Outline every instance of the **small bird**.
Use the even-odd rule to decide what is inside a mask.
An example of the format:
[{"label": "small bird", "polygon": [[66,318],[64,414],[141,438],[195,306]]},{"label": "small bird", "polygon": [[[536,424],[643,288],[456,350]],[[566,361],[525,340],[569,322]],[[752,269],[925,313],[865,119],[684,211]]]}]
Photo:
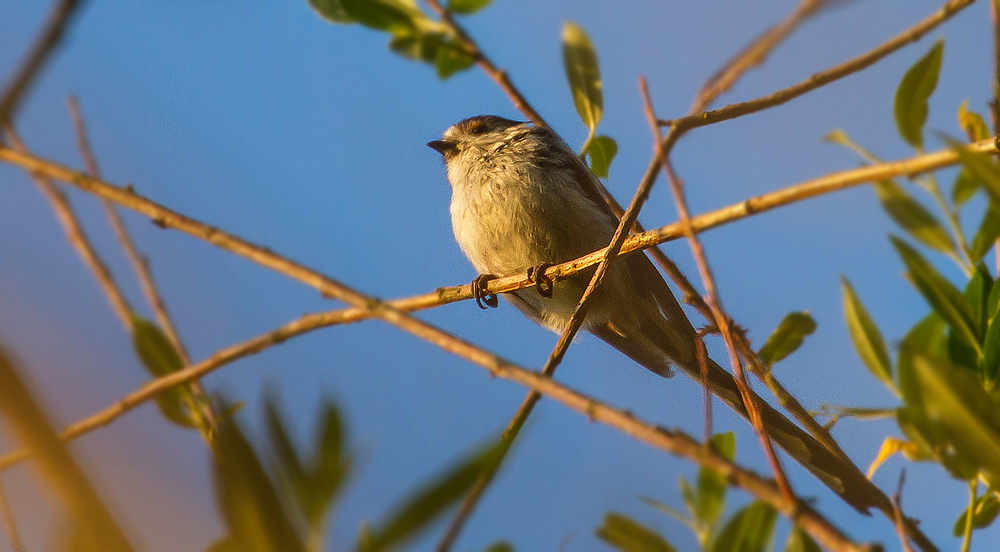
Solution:
[{"label": "small bird", "polygon": [[[567,144],[549,128],[490,115],[467,118],[446,129],[442,138],[426,144],[443,155],[452,192],[450,208],[454,235],[460,247],[480,276],[472,283],[477,302],[497,306],[496,298],[485,295],[485,282],[498,276],[526,274],[536,285],[501,295],[531,319],[556,333],[564,330],[595,269],[586,270],[566,279],[552,282],[542,277],[546,266],[569,261],[603,248],[610,244],[619,222],[599,192],[599,181]],[[662,276],[641,251],[615,260],[594,296],[582,327],[653,372],[668,378],[674,365],[699,382],[703,379],[696,348],[697,334]],[[830,451],[763,401],[756,399],[769,432],[779,445],[862,512],[884,498],[856,467],[835,451]],[[733,376],[708,359],[706,379],[710,390],[745,418],[747,413]]]}]

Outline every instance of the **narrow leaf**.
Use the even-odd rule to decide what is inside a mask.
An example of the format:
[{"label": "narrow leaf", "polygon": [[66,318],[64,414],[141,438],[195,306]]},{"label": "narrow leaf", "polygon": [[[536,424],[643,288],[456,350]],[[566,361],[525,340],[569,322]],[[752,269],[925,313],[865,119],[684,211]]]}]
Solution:
[{"label": "narrow leaf", "polygon": [[923,128],[928,115],[928,101],[936,87],[941,64],[944,43],[939,40],[926,55],[916,62],[906,73],[900,83],[895,96],[894,111],[898,129],[902,137],[915,148],[923,148]]},{"label": "narrow leaf", "polygon": [[[724,510],[727,485],[726,478],[717,472],[703,467],[698,471],[697,486],[697,510],[696,517],[706,525],[711,527],[718,520]],[[712,443],[716,451],[730,460],[734,458],[736,445],[735,436],[731,431],[723,434],[717,434],[712,437]]]},{"label": "narrow leaf", "polygon": [[[995,492],[990,492],[978,498],[974,505],[972,524],[973,529],[982,529],[990,526],[1000,513],[1000,498]],[[969,509],[967,507],[957,519],[953,527],[953,535],[957,537],[962,536],[964,532]]]},{"label": "narrow leaf", "polygon": [[883,463],[894,455],[906,451],[912,451],[916,449],[916,445],[905,440],[892,437],[887,437],[883,442],[875,458],[870,465],[866,473],[866,478],[871,479],[877,470]]},{"label": "narrow leaf", "polygon": [[890,239],[905,263],[913,283],[936,312],[975,349],[981,357],[982,351],[978,328],[973,319],[972,308],[962,294],[913,248],[895,236],[891,236]]},{"label": "narrow leaf", "polygon": [[894,220],[899,225],[917,240],[934,249],[945,252],[953,251],[955,246],[949,234],[934,215],[908,194],[901,186],[890,180],[882,180],[873,186],[883,207]]},{"label": "narrow leaf", "polygon": [[603,102],[602,85],[596,52],[589,38],[582,28],[568,21],[563,28],[563,51],[564,63],[575,106],[581,119],[588,128],[594,131],[602,118],[603,110]]},{"label": "narrow leaf", "polygon": [[964,100],[959,108],[958,117],[960,126],[966,133],[970,141],[974,142],[984,140],[990,138],[991,134],[987,125],[983,117],[978,112],[968,110],[968,100]]},{"label": "narrow leaf", "polygon": [[[184,365],[176,349],[160,328],[151,322],[132,313],[132,333],[133,345],[142,364],[152,376],[159,378],[182,369]],[[195,402],[189,384],[181,384],[157,395],[155,400],[161,412],[169,421],[186,428],[197,428],[198,425],[186,406]]]},{"label": "narrow leaf", "polygon": [[1000,372],[1000,317],[995,317],[988,328],[984,342],[984,356],[981,364],[984,381],[996,383]]},{"label": "narrow leaf", "polygon": [[618,151],[618,147],[616,141],[610,137],[605,135],[601,135],[594,138],[590,143],[586,152],[591,160],[591,169],[595,176],[602,178],[607,178],[609,174],[609,168]]},{"label": "narrow leaf", "polygon": [[758,354],[765,365],[770,366],[785,358],[801,346],[806,336],[812,334],[816,328],[816,323],[807,312],[795,312],[787,314],[779,325],[772,333]]},{"label": "narrow leaf", "polygon": [[340,414],[335,404],[329,400],[324,400],[322,409],[320,426],[315,438],[317,451],[316,457],[312,463],[310,478],[314,491],[315,503],[312,510],[306,512],[311,524],[315,527],[322,523],[324,513],[333,501],[350,471],[351,459],[344,451],[346,447],[346,439]]},{"label": "narrow leaf", "polygon": [[394,34],[389,44],[390,50],[409,59],[431,63],[435,63],[439,51],[445,42],[444,34],[429,32],[415,32]]},{"label": "narrow leaf", "polygon": [[485,552],[515,552],[515,548],[509,543],[505,541],[500,541],[490,545]]},{"label": "narrow leaf", "polygon": [[437,50],[435,60],[435,65],[439,78],[444,80],[456,73],[467,69],[473,65],[474,61],[472,57],[461,45],[453,41],[442,44]]},{"label": "narrow leaf", "polygon": [[300,509],[305,512],[310,510],[312,499],[312,487],[301,460],[289,434],[285,423],[279,411],[276,395],[269,393],[265,400],[265,419],[269,436],[270,446],[278,472],[288,486]]},{"label": "narrow leaf", "polygon": [[822,552],[820,546],[805,532],[799,527],[795,525],[789,535],[789,538],[786,544],[785,552]]},{"label": "narrow leaf", "polygon": [[960,207],[975,195],[982,186],[982,181],[966,167],[962,166],[956,178],[952,188],[952,198],[955,205]]},{"label": "narrow leaf", "polygon": [[347,13],[341,5],[341,0],[309,0],[310,6],[321,16],[331,22],[341,24],[348,24],[355,22]]},{"label": "narrow leaf", "polygon": [[944,134],[939,134],[940,138],[948,144],[956,153],[963,164],[972,174],[978,178],[994,201],[1000,201],[1000,168],[987,154],[968,150],[966,145]]},{"label": "narrow leaf", "polygon": [[978,230],[974,236],[970,248],[970,255],[974,261],[979,262],[989,251],[1000,235],[1000,200],[992,199],[989,203]]},{"label": "narrow leaf", "polygon": [[490,4],[491,0],[449,0],[448,5],[448,10],[454,13],[462,15],[469,15],[479,11]]},{"label": "narrow leaf", "polygon": [[715,540],[713,547],[714,552],[764,552],[773,532],[777,515],[776,509],[767,504],[759,501],[755,501],[732,516]]},{"label": "narrow leaf", "polygon": [[620,513],[613,512],[606,514],[604,524],[596,530],[596,535],[602,540],[618,550],[625,552],[675,552],[675,548],[661,536],[638,522]]},{"label": "narrow leaf", "polygon": [[341,13],[346,14],[347,18],[370,28],[390,32],[394,34],[413,32],[416,28],[413,11],[401,1],[397,0],[339,0]]},{"label": "narrow leaf", "polygon": [[682,498],[689,512],[693,518],[697,518],[699,506],[695,494],[694,490],[689,482],[682,475],[679,479],[679,483],[681,488]]},{"label": "narrow leaf", "polygon": [[870,371],[874,375],[892,390],[897,393],[893,378],[891,364],[887,348],[881,333],[846,278],[842,278],[845,317],[852,341],[859,356]]},{"label": "narrow leaf", "polygon": [[426,486],[398,509],[380,529],[374,530],[368,538],[363,540],[358,547],[366,552],[378,551],[390,549],[413,537],[432,522],[450,506],[465,495],[482,473],[493,468],[502,457],[506,443],[498,440],[495,444],[485,448],[454,466],[449,471]]}]

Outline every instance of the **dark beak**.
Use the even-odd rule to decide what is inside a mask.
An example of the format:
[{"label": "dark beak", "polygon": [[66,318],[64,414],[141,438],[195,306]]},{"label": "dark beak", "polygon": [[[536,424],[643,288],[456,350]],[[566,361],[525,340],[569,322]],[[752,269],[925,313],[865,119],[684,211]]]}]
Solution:
[{"label": "dark beak", "polygon": [[435,140],[427,143],[426,145],[440,153],[447,159],[457,153],[458,150],[456,142],[445,140]]}]

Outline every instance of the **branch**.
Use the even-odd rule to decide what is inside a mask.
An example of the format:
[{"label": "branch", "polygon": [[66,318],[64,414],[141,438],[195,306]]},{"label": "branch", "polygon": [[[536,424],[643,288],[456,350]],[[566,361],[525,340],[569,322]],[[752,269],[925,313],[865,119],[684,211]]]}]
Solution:
[{"label": "branch", "polygon": [[9,537],[12,549],[16,552],[26,552],[15,522],[13,517],[4,490],[0,481],[0,517],[3,521],[3,525]]},{"label": "branch", "polygon": [[82,0],[57,0],[47,24],[40,33],[32,50],[25,58],[19,70],[10,82],[0,99],[0,125],[11,121],[24,95],[38,75],[41,69],[64,37],[65,32],[81,4]]}]

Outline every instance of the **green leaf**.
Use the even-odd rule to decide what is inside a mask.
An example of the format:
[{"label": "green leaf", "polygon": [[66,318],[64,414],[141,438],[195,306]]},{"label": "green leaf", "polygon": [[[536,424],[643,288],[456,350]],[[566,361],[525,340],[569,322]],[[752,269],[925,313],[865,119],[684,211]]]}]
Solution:
[{"label": "green leaf", "polygon": [[484,552],[515,552],[515,548],[509,543],[505,541],[500,541],[490,545]]},{"label": "green leaf", "polygon": [[462,15],[469,15],[479,11],[490,4],[491,0],[449,0],[448,5],[448,10],[454,13]]},{"label": "green leaf", "polygon": [[[1000,498],[995,492],[989,492],[977,499],[974,505],[972,524],[973,529],[982,529],[990,526],[1000,513]],[[967,507],[957,519],[953,527],[953,535],[960,538],[964,533],[965,527],[969,509]]]},{"label": "green leaf", "polygon": [[993,199],[989,203],[980,226],[975,235],[970,246],[970,255],[975,262],[980,261],[989,251],[1000,235],[1000,200]]},{"label": "green leaf", "polygon": [[414,8],[404,0],[339,0],[340,8],[340,13],[345,14],[347,18],[370,28],[389,32],[395,34],[411,34],[416,28]]},{"label": "green leaf", "polygon": [[956,153],[963,164],[972,174],[978,178],[994,201],[1000,201],[1000,169],[990,156],[984,153],[977,152],[966,149],[965,144],[939,132],[939,137],[949,145]]},{"label": "green leaf", "polygon": [[[726,478],[717,472],[703,467],[698,471],[697,486],[697,510],[695,516],[706,525],[711,526],[718,520],[724,509],[727,486]],[[735,455],[735,449],[736,445],[735,436],[731,431],[723,434],[717,434],[712,437],[712,444],[717,452],[732,461]]]},{"label": "green leaf", "polygon": [[986,306],[987,317],[992,320],[1000,314],[1000,284],[994,282],[987,299]]},{"label": "green leaf", "polygon": [[603,104],[602,85],[596,52],[588,36],[580,27],[568,21],[563,28],[563,54],[565,67],[576,109],[582,121],[593,132],[601,120],[603,111]]},{"label": "green leaf", "polygon": [[954,449],[962,456],[978,467],[991,486],[1000,486],[1000,413],[1000,404],[984,391],[980,382],[967,371],[958,369],[918,355],[914,360],[915,373],[927,416],[941,425]]},{"label": "green leaf", "polygon": [[939,40],[924,57],[919,60],[906,72],[896,92],[894,104],[894,111],[898,129],[902,137],[915,148],[922,149],[923,145],[923,128],[928,115],[928,101],[937,84],[943,52],[943,41]]},{"label": "green leaf", "polygon": [[982,355],[979,329],[975,323],[971,306],[962,294],[913,248],[895,236],[891,236],[890,239],[905,263],[913,283],[936,312],[970,345],[975,349],[978,355]]},{"label": "green leaf", "polygon": [[676,552],[675,548],[661,536],[638,522],[622,514],[615,512],[611,512],[605,515],[604,524],[596,530],[596,535],[602,540],[618,550],[625,552]]},{"label": "green leaf", "polygon": [[692,517],[697,518],[699,509],[698,502],[696,498],[694,490],[689,482],[683,476],[679,476],[679,483],[681,488],[682,496],[684,503]]},{"label": "green leaf", "polygon": [[309,511],[312,500],[312,488],[304,467],[277,406],[277,398],[273,393],[269,392],[265,400],[265,417],[270,443],[270,447],[275,460],[276,470],[290,488],[291,493],[303,513]]},{"label": "green leaf", "polygon": [[[184,368],[183,361],[171,342],[159,327],[151,322],[133,313],[132,318],[132,333],[133,345],[140,360],[149,373],[156,378],[165,376]],[[198,428],[198,424],[186,406],[193,404],[196,400],[191,392],[189,384],[185,383],[171,388],[157,395],[155,400],[161,412],[169,421],[186,428]]]},{"label": "green leaf", "polygon": [[795,526],[790,533],[784,552],[822,552],[820,546],[806,533],[800,527]]},{"label": "green leaf", "polygon": [[956,177],[955,181],[952,188],[952,199],[956,206],[960,207],[975,195],[982,186],[982,181],[967,168],[963,166]]},{"label": "green leaf", "polygon": [[887,348],[881,333],[877,326],[854,291],[848,280],[842,277],[845,316],[852,341],[859,356],[870,372],[896,393],[892,374],[891,363]]},{"label": "green leaf", "polygon": [[411,34],[403,33],[394,35],[389,44],[390,50],[409,59],[431,63],[435,62],[439,51],[445,43],[445,34],[429,32],[425,33],[416,32]]},{"label": "green leaf", "polygon": [[759,501],[755,501],[732,516],[729,521],[716,538],[713,545],[713,552],[764,552],[771,537],[777,516],[776,510],[768,504]]},{"label": "green leaf", "polygon": [[206,552],[242,552],[238,544],[230,537],[225,537],[218,540],[211,545],[206,550]]},{"label": "green leaf", "polygon": [[772,333],[758,354],[765,365],[770,366],[785,358],[801,346],[806,336],[812,334],[816,328],[816,323],[807,312],[795,312],[787,314],[779,325]]},{"label": "green leaf", "polygon": [[499,439],[496,443],[482,449],[470,457],[463,460],[426,486],[413,497],[395,511],[381,529],[374,530],[370,535],[359,543],[358,549],[369,552],[391,549],[414,536],[432,522],[450,506],[463,497],[483,473],[493,469],[502,458],[507,443]]},{"label": "green leaf", "polygon": [[610,165],[619,150],[616,141],[610,137],[605,135],[600,135],[592,139],[587,148],[586,152],[589,156],[591,163],[591,169],[595,176],[602,178],[608,178]]},{"label": "green leaf", "polygon": [[217,501],[231,540],[244,552],[305,551],[305,546],[284,508],[278,491],[269,477],[256,453],[238,425],[233,420],[220,420],[215,436],[214,447],[214,477]]},{"label": "green leaf", "polygon": [[347,13],[341,5],[341,0],[309,0],[310,6],[321,16],[331,22],[341,24],[350,24],[355,22]]},{"label": "green leaf", "polygon": [[984,380],[995,384],[1000,374],[1000,317],[995,317],[988,328],[984,342],[984,354],[981,366]]},{"label": "green leaf", "polygon": [[444,80],[456,73],[467,69],[474,64],[474,60],[470,54],[459,44],[455,42],[447,42],[437,49],[435,60],[435,65],[439,78]]},{"label": "green leaf", "polygon": [[912,236],[929,247],[944,252],[954,251],[955,246],[949,234],[940,223],[936,217],[908,194],[902,187],[890,180],[882,180],[873,186],[883,207],[894,220],[898,224]]},{"label": "green leaf", "polygon": [[313,487],[315,502],[312,510],[305,512],[315,528],[323,522],[324,513],[333,501],[350,471],[351,457],[343,452],[346,447],[346,440],[340,413],[335,404],[324,398],[321,416],[321,423],[316,436],[317,450],[309,478]]},{"label": "green leaf", "polygon": [[978,112],[967,110],[968,100],[964,100],[960,106],[958,114],[958,118],[960,126],[966,133],[970,141],[974,142],[984,140],[990,138],[991,134],[987,125],[983,117]]}]

